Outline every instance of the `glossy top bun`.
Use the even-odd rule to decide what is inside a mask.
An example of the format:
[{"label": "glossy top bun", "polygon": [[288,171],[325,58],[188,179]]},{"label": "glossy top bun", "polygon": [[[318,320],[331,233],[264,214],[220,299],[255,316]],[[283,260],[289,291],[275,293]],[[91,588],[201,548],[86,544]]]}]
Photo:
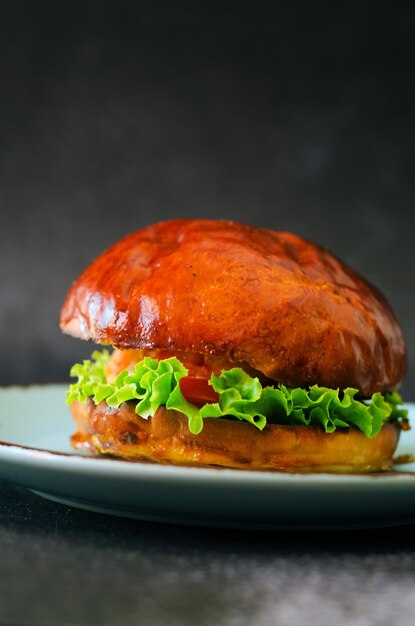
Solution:
[{"label": "glossy top bun", "polygon": [[363,395],[395,389],[403,378],[405,367],[405,349],[401,330],[389,305],[380,293],[326,250],[293,234],[256,228],[229,221],[201,220],[174,220],[147,227],[128,236],[106,251],[88,267],[70,289],[61,314],[61,328],[67,334],[120,348],[159,348],[174,351],[221,355],[233,363],[246,363],[276,381],[297,386],[315,384],[336,388],[357,387]]}]

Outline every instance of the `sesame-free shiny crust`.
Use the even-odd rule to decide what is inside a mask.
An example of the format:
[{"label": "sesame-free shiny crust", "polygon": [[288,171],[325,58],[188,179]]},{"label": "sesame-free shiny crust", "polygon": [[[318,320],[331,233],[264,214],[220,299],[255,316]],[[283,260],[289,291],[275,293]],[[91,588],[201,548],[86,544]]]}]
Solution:
[{"label": "sesame-free shiny crust", "polygon": [[329,387],[356,387],[365,395],[396,388],[402,380],[405,369],[405,349],[401,330],[387,301],[377,290],[326,250],[293,234],[256,228],[233,222],[210,220],[173,220],[148,227],[131,234],[106,251],[88,267],[70,289],[61,314],[61,328],[68,334],[121,348],[157,348],[183,352],[188,351],[221,356],[234,363],[246,363],[275,381],[301,386],[317,383]]}]

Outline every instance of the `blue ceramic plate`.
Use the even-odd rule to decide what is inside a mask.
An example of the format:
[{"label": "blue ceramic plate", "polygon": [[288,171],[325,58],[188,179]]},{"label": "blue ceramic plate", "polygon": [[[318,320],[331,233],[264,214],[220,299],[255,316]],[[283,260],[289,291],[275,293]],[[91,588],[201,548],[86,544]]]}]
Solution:
[{"label": "blue ceramic plate", "polygon": [[[24,486],[52,500],[92,511],[140,519],[174,523],[239,528],[307,530],[374,527],[415,522],[415,463],[397,466],[396,471],[373,475],[284,474],[207,468],[191,468],[127,462],[89,456],[74,452],[69,445],[69,437],[74,429],[64,397],[65,387],[60,385],[0,388],[0,476]],[[415,430],[403,433],[397,454],[415,454]],[[408,405],[414,426],[415,424],[415,405]]]}]

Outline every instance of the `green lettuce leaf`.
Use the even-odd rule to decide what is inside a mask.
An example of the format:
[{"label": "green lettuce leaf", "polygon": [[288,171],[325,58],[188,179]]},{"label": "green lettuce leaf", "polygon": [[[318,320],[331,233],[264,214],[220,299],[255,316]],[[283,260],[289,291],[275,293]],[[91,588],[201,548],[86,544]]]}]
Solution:
[{"label": "green lettuce leaf", "polygon": [[393,420],[408,421],[408,412],[400,406],[402,401],[398,393],[374,393],[370,400],[357,399],[358,389],[347,388],[342,391],[314,385],[309,388],[292,388],[282,384],[263,387],[258,379],[250,376],[239,367],[224,371],[218,376],[212,374],[209,382],[220,397],[218,402],[206,404],[200,408],[188,402],[180,391],[180,379],[187,375],[188,371],[176,357],[160,360],[147,357],[135,365],[133,372],[122,371],[114,382],[108,382],[105,375],[105,366],[111,356],[107,350],[93,352],[91,359],[73,366],[70,373],[72,377],[78,377],[77,382],[71,385],[67,393],[67,403],[84,402],[90,397],[97,405],[104,400],[110,407],[116,407],[127,401],[135,401],[135,412],[145,419],[153,416],[160,406],[180,412],[188,418],[189,430],[194,434],[200,433],[203,427],[203,420],[226,417],[246,421],[261,430],[269,423],[292,425],[315,426],[323,428],[326,433],[332,433],[338,428],[356,427],[370,438],[378,434],[386,421]]}]

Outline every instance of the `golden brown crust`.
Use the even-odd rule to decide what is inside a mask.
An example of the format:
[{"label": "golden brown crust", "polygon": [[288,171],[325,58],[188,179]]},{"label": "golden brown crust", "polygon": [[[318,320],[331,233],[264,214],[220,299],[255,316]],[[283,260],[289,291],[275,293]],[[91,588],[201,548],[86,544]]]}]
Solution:
[{"label": "golden brown crust", "polygon": [[134,403],[125,403],[117,409],[111,409],[104,403],[96,405],[90,399],[85,403],[75,403],[70,406],[79,430],[72,438],[73,446],[102,454],[108,454],[132,461],[143,460],[180,465],[218,466],[232,468],[256,470],[274,470],[286,472],[374,472],[390,469],[393,455],[399,439],[400,428],[398,424],[388,423],[375,438],[369,439],[356,429],[339,429],[330,435],[316,427],[267,425],[262,432],[249,424],[227,419],[206,419],[201,433],[195,436],[189,431],[186,418],[177,412],[160,408],[153,418],[146,420],[136,414]]},{"label": "golden brown crust", "polygon": [[120,241],[91,264],[71,288],[61,313],[61,326],[64,332],[100,343],[108,343],[120,348],[154,348],[219,355],[234,363],[246,363],[273,379],[291,385],[305,386],[316,383],[330,387],[356,387],[365,395],[396,388],[403,378],[405,367],[405,351],[402,333],[391,309],[381,294],[327,251],[292,234],[264,230],[226,221],[192,220],[173,220],[140,230]]}]

